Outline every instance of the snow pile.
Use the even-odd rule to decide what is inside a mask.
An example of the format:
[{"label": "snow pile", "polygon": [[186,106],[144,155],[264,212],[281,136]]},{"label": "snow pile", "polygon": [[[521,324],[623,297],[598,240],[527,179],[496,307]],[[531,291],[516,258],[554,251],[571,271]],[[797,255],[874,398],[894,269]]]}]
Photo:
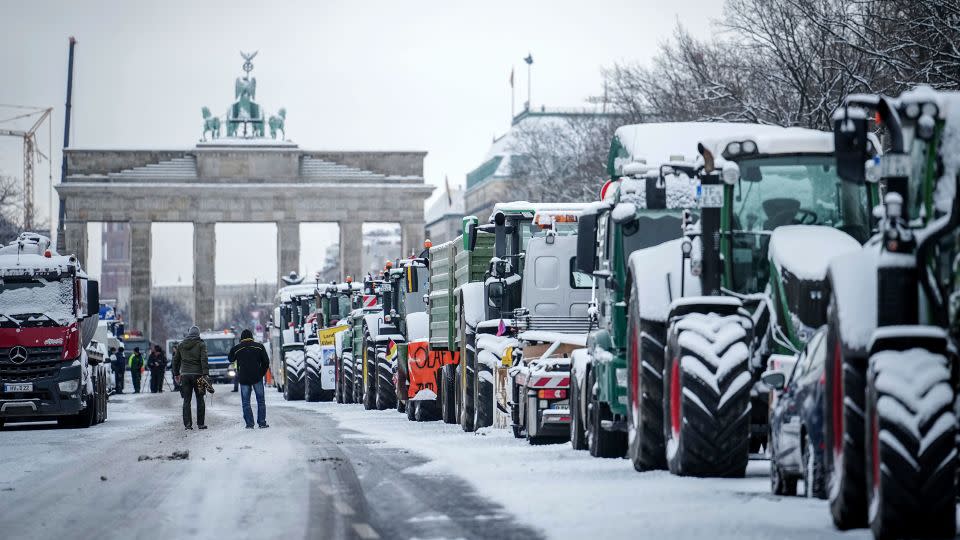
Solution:
[{"label": "snow pile", "polygon": [[468,326],[475,328],[485,317],[484,292],[484,284],[480,282],[473,282],[462,285],[459,289],[463,297],[463,302],[460,308],[463,312],[464,318]]},{"label": "snow pile", "polygon": [[786,269],[799,280],[822,280],[826,274],[830,260],[842,254],[858,251],[861,245],[847,233],[831,227],[807,225],[790,225],[776,228],[772,233],[769,245],[769,257],[779,270]]},{"label": "snow pile", "polygon": [[622,175],[624,166],[633,163],[639,163],[655,165],[678,160],[692,160],[697,154],[697,144],[706,137],[716,137],[736,133],[748,133],[768,127],[754,124],[748,124],[712,122],[677,122],[675,123],[653,123],[629,125],[618,128],[615,133],[615,139],[622,147],[622,155],[615,158],[615,174]]},{"label": "snow pile", "polygon": [[539,330],[529,330],[520,333],[518,337],[522,340],[534,342],[546,342],[553,343],[558,342],[565,344],[576,345],[582,347],[586,346],[586,334],[575,334],[559,332]]},{"label": "snow pile", "polygon": [[[652,321],[662,322],[666,320],[671,302],[682,296],[697,296],[701,294],[700,280],[689,273],[689,265],[683,262],[681,248],[683,237],[656,246],[635,251],[629,258],[629,265],[634,277],[634,286],[637,292],[641,318]],[[681,292],[681,264],[685,275],[683,286],[685,290]],[[698,250],[699,239],[694,239],[694,253]]]},{"label": "snow pile", "polygon": [[520,348],[520,341],[510,336],[497,336],[493,334],[478,334],[476,340],[477,360],[479,363],[494,369],[501,366],[503,356],[505,355],[508,348]]},{"label": "snow pile", "polygon": [[785,128],[777,126],[742,124],[750,129],[726,132],[702,140],[703,145],[711,151],[715,157],[719,158],[729,143],[750,140],[757,144],[757,153],[762,154],[831,154],[834,150],[833,133],[797,127]]},{"label": "snow pile", "polygon": [[879,237],[875,237],[858,251],[838,256],[828,263],[832,292],[837,298],[838,320],[843,340],[847,346],[857,349],[865,349],[870,342],[874,330],[877,326],[877,267],[881,250]]},{"label": "snow pile", "polygon": [[411,313],[406,316],[406,323],[407,337],[408,341],[427,339],[429,330],[429,318],[426,312],[414,312],[416,313]]}]

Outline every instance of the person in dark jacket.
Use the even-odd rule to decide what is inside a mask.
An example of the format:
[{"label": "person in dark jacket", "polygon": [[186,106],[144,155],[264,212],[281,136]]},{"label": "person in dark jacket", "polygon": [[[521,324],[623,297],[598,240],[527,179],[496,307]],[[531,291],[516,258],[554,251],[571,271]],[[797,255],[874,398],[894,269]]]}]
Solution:
[{"label": "person in dark jacket", "polygon": [[199,379],[209,376],[209,368],[206,343],[200,338],[198,326],[192,326],[187,333],[183,341],[178,344],[173,361],[173,373],[175,381],[180,385],[183,402],[183,420],[185,429],[192,430],[191,399],[195,396],[197,400],[197,417],[198,429],[206,429],[207,427],[204,423],[205,414],[204,391],[197,384]]},{"label": "person in dark jacket", "polygon": [[[173,386],[173,392],[181,392],[181,386],[178,379],[174,378],[172,374],[172,377],[174,381]],[[176,356],[178,349],[178,345],[173,343],[171,353],[172,351],[172,356],[170,361],[171,375],[172,373],[172,359]]]},{"label": "person in dark jacket", "polygon": [[236,364],[236,379],[240,385],[242,413],[247,429],[254,429],[254,421],[250,401],[252,391],[256,396],[257,404],[257,423],[260,428],[270,427],[266,422],[266,412],[263,379],[269,367],[269,359],[263,345],[255,341],[250,330],[246,329],[241,332],[241,341],[231,349],[228,355],[229,361]]},{"label": "person in dark jacket", "polygon": [[159,346],[154,346],[151,350],[147,363],[147,367],[150,371],[150,389],[151,393],[157,393],[162,391],[165,363],[162,353]]},{"label": "person in dark jacket", "polygon": [[135,346],[133,354],[129,357],[129,367],[131,371],[131,376],[134,389],[134,393],[140,393],[142,372],[144,371],[144,361],[139,348]]},{"label": "person in dark jacket", "polygon": [[121,346],[112,353],[112,368],[114,372],[115,382],[115,393],[122,394],[124,386],[124,375],[126,368],[126,360],[124,354],[124,348]]}]

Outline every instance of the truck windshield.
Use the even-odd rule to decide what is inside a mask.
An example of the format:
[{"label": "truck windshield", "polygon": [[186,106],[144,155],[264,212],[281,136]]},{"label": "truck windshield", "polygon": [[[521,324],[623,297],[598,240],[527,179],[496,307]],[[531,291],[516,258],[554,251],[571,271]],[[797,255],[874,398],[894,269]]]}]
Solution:
[{"label": "truck windshield", "polygon": [[767,283],[769,268],[767,260],[770,234],[776,227],[794,224],[830,226],[846,232],[859,241],[864,242],[870,235],[866,185],[842,181],[836,174],[836,161],[833,155],[804,155],[751,158],[739,161],[741,180],[734,188],[731,222],[732,233],[733,290],[742,293],[760,292]]},{"label": "truck windshield", "polygon": [[226,356],[229,352],[236,342],[235,338],[229,337],[231,338],[212,338],[204,339],[207,347],[207,352],[208,356]]},{"label": "truck windshield", "polygon": [[19,276],[15,277],[5,277],[0,284],[0,313],[6,317],[0,317],[0,326],[60,326],[70,324],[74,318],[73,310],[74,304],[73,280],[69,278],[60,279],[37,276]]}]

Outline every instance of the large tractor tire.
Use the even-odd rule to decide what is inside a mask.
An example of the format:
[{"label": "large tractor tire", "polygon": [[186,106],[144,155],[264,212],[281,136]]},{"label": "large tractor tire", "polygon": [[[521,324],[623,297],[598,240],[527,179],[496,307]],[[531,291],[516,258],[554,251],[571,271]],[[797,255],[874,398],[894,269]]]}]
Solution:
[{"label": "large tractor tire", "polygon": [[379,411],[393,408],[397,406],[397,399],[393,377],[393,370],[389,360],[387,360],[387,349],[386,345],[376,345],[376,369],[375,373],[376,381],[376,407]]},{"label": "large tractor tire", "polygon": [[748,335],[739,315],[690,313],[674,321],[669,328],[664,385],[665,398],[664,416],[670,419],[665,433],[668,465],[671,473],[678,475],[708,477],[744,477],[749,457],[750,421],[750,392],[753,382],[749,369]]},{"label": "large tractor tire", "polygon": [[441,372],[441,391],[439,396],[442,421],[447,424],[457,424],[456,405],[456,386],[457,366],[453,364],[442,365]]},{"label": "large tractor tire", "polygon": [[415,418],[417,422],[434,421],[441,419],[440,402],[437,400],[423,400],[415,402],[413,401],[408,401],[407,407],[414,405],[416,410],[415,414]]},{"label": "large tractor tire", "polygon": [[475,394],[476,364],[475,335],[464,327],[464,343],[462,347],[460,370],[460,404],[459,411],[461,428],[466,432],[475,432]]},{"label": "large tractor tire", "polygon": [[628,376],[628,456],[636,471],[643,471],[667,468],[663,421],[663,374],[666,332],[665,324],[640,319],[638,292],[632,286],[628,316],[629,335],[627,344]]},{"label": "large tractor tire", "polygon": [[355,403],[353,392],[353,377],[354,371],[352,351],[343,351],[341,361],[341,372],[338,384],[342,385],[343,403],[348,404]]},{"label": "large tractor tire", "polygon": [[923,349],[912,349],[905,351],[882,351],[870,356],[867,378],[866,415],[867,425],[866,473],[868,520],[875,538],[953,538],[956,531],[956,490],[954,485],[957,463],[955,440],[957,425],[953,410],[954,391],[950,383],[950,374],[945,357]]},{"label": "large tractor tire", "polygon": [[373,410],[376,406],[376,400],[377,396],[376,387],[377,374],[376,365],[377,350],[375,345],[371,339],[369,333],[365,333],[363,341],[364,352],[362,369],[359,371],[362,375],[363,397],[363,406],[365,410]]},{"label": "large tractor tire", "polygon": [[584,419],[581,414],[582,408],[580,402],[584,396],[582,389],[580,389],[575,374],[571,371],[570,380],[570,410],[571,414],[570,429],[570,442],[574,450],[584,450],[588,449],[588,445],[584,425]]},{"label": "large tractor tire", "polygon": [[612,420],[612,415],[607,406],[599,401],[596,393],[593,389],[596,385],[594,377],[594,370],[589,370],[587,376],[587,438],[590,455],[594,457],[607,458],[622,458],[626,450],[626,434],[620,431],[613,431],[605,430],[602,426],[603,420]]},{"label": "large tractor tire", "polygon": [[805,435],[802,439],[802,447],[801,462],[804,468],[803,476],[805,489],[804,496],[810,498],[826,499],[825,474],[822,455],[822,451],[814,446],[811,437]]},{"label": "large tractor tire", "polygon": [[306,354],[305,357],[304,377],[305,381],[304,399],[308,402],[316,402],[321,401],[321,395],[323,392],[320,379],[320,359],[315,357],[311,354]]},{"label": "large tractor tire", "polygon": [[478,429],[493,426],[494,410],[495,406],[494,399],[493,373],[489,366],[476,363],[476,376],[474,380],[474,400],[475,414],[474,429]]},{"label": "large tractor tire", "polygon": [[866,370],[867,360],[864,356],[850,352],[845,346],[838,322],[836,299],[832,297],[829,310],[829,324],[826,339],[827,352],[825,370],[825,458],[828,495],[832,517],[836,527],[842,530],[865,527],[867,523],[865,464],[865,423],[863,413],[865,406]]},{"label": "large tractor tire", "polygon": [[417,421],[416,414],[417,416],[417,408],[418,410],[417,402],[408,400],[405,406],[405,411],[408,421]]},{"label": "large tractor tire", "polygon": [[283,395],[285,400],[290,401],[303,400],[305,391],[304,366],[303,351],[288,351],[284,353],[284,368],[285,372],[283,388]]}]

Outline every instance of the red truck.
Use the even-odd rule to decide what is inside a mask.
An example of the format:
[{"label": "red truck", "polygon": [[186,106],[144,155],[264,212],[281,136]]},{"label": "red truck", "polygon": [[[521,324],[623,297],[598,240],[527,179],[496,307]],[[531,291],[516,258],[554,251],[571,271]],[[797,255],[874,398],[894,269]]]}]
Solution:
[{"label": "red truck", "polygon": [[97,281],[88,279],[75,256],[63,256],[56,253],[47,237],[32,233],[23,233],[14,241],[0,249],[0,427],[11,422],[56,420],[63,427],[87,427],[105,421],[107,410],[107,370],[98,357],[87,358],[86,348],[96,330],[99,310],[99,290]]}]

